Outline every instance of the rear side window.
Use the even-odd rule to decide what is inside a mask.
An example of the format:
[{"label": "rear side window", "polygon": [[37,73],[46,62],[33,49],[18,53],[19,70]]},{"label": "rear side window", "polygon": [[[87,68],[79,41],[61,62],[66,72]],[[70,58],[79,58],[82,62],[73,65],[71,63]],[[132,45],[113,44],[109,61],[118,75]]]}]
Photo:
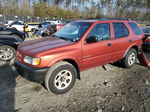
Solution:
[{"label": "rear side window", "polygon": [[136,35],[141,35],[142,33],[140,29],[137,25],[136,23],[128,23],[135,34]]},{"label": "rear side window", "polygon": [[113,23],[114,30],[115,38],[121,38],[125,37],[129,35],[129,32],[127,28],[124,23]]}]

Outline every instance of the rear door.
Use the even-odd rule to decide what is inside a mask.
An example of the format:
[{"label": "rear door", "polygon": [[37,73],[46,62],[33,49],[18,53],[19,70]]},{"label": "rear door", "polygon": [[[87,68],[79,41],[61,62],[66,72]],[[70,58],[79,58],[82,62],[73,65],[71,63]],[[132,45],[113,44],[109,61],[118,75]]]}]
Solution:
[{"label": "rear door", "polygon": [[82,65],[84,69],[92,67],[99,65],[101,65],[111,62],[113,58],[112,55],[111,36],[112,36],[111,32],[111,28],[109,23],[99,23],[101,24],[96,24],[92,30],[91,31],[86,38],[90,38],[88,37],[94,36],[98,38],[98,42],[94,43],[84,43],[82,47]]},{"label": "rear door", "polygon": [[114,22],[112,23],[114,32],[113,39],[112,43],[113,51],[114,60],[118,60],[122,58],[123,58],[124,55],[129,46],[132,44],[132,37],[130,37],[130,30],[129,32],[128,27],[125,23],[121,22]]}]

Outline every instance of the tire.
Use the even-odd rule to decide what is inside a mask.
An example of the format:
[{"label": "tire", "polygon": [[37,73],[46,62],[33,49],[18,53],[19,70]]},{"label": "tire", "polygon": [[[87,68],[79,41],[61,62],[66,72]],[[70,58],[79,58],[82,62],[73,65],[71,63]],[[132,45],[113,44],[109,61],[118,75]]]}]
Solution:
[{"label": "tire", "polygon": [[32,27],[31,32],[35,32],[36,30],[37,29],[33,28]]},{"label": "tire", "polygon": [[136,63],[137,57],[137,51],[133,48],[129,50],[126,55],[122,61],[124,67],[126,68],[130,68]]},{"label": "tire", "polygon": [[44,37],[47,36],[49,35],[46,33],[42,33],[41,37],[42,36]]},{"label": "tire", "polygon": [[8,61],[14,58],[15,56],[15,49],[7,45],[3,45],[5,46],[0,46],[0,60],[4,61]]},{"label": "tire", "polygon": [[60,61],[62,62],[59,62],[53,65],[47,73],[45,77],[44,83],[45,83],[46,88],[50,91],[55,94],[63,94],[69,91],[74,85],[76,80],[77,74],[77,72],[73,65],[72,65],[69,63],[64,61]]}]

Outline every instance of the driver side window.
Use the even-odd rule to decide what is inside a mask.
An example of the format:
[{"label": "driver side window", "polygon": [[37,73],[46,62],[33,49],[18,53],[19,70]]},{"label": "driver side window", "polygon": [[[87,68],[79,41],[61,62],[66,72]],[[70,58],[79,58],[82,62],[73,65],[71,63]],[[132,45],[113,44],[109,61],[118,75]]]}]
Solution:
[{"label": "driver side window", "polygon": [[93,36],[98,38],[98,41],[105,40],[109,40],[110,38],[110,27],[109,23],[100,23],[102,24],[97,24],[91,31],[88,35],[87,38]]}]

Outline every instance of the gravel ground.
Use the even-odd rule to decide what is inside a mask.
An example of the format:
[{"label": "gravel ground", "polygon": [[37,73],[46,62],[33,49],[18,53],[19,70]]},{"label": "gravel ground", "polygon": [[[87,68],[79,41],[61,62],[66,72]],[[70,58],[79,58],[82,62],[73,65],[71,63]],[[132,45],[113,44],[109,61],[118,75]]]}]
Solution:
[{"label": "gravel ground", "polygon": [[[1,62],[0,73],[0,112],[150,112],[150,68],[144,67],[137,63],[133,68],[129,69],[122,68],[115,64],[111,64],[105,65],[106,69],[105,71],[102,66],[97,67],[81,72],[81,80],[77,80],[75,86],[68,93],[61,95],[56,95],[49,92],[40,84],[35,83],[27,80],[23,78],[16,72],[12,62],[5,63]],[[148,56],[149,58],[149,54],[147,51]]]}]

